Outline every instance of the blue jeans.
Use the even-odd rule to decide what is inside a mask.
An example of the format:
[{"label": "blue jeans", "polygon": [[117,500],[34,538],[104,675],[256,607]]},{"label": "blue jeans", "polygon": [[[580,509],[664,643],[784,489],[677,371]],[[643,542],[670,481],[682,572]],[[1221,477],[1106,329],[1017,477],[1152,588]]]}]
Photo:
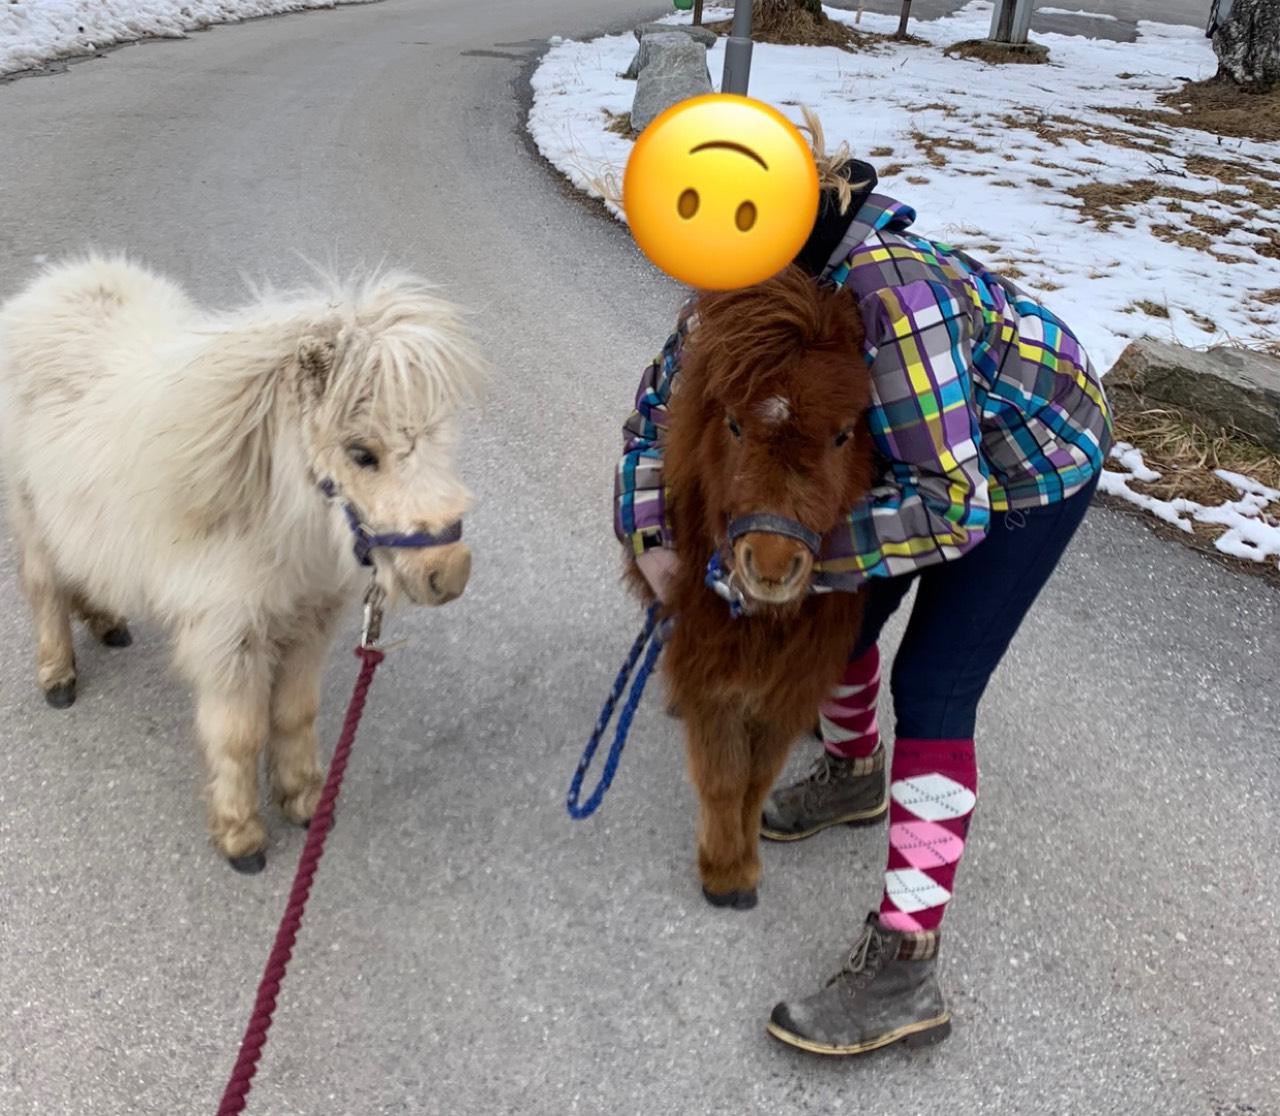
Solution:
[{"label": "blue jeans", "polygon": [[1097,479],[1070,498],[1045,507],[993,514],[986,538],[959,559],[928,567],[918,573],[894,578],[872,578],[868,583],[863,629],[850,659],[858,658],[877,642],[883,627],[916,581],[918,590],[906,631],[894,661],[891,679],[898,739],[973,739],[978,706],[989,680],[1034,601],[1054,571],[1087,512]]}]

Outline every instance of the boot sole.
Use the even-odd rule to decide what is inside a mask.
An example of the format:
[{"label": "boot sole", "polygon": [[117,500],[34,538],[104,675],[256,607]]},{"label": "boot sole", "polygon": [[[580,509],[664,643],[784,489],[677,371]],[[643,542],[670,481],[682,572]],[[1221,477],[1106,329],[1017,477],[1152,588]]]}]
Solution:
[{"label": "boot sole", "polygon": [[783,1028],[771,1021],[766,1025],[769,1034],[788,1045],[812,1053],[830,1056],[846,1056],[867,1053],[901,1041],[908,1048],[921,1048],[931,1046],[941,1042],[949,1036],[951,1030],[950,1013],[946,1012],[937,1017],[904,1026],[862,1043],[844,1046],[828,1045],[813,1042]]},{"label": "boot sole", "polygon": [[883,818],[889,809],[887,799],[872,810],[863,811],[825,821],[815,827],[796,833],[786,833],[761,826],[760,833],[762,837],[775,842],[789,842],[803,840],[829,828],[840,825],[847,825],[856,827],[873,824]]}]

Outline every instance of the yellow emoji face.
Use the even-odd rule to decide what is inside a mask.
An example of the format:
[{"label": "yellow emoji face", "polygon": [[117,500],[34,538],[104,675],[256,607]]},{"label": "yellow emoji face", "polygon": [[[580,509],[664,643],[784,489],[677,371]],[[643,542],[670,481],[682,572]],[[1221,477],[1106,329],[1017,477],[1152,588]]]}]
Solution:
[{"label": "yellow emoji face", "polygon": [[789,264],[807,241],[818,211],[819,183],[810,148],[798,130],[778,111],[755,99],[734,95],[709,94],[683,101],[658,116],[638,138],[625,169],[622,205],[635,240],[652,263],[680,282],[702,289],[733,289],[763,281]]}]

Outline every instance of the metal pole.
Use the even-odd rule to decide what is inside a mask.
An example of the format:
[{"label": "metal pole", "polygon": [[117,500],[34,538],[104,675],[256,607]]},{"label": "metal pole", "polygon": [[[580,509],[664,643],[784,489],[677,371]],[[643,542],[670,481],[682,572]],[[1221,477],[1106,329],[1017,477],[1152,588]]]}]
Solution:
[{"label": "metal pole", "polygon": [[1017,0],[1013,25],[1012,42],[1016,44],[1027,44],[1030,28],[1035,6],[1035,0]]},{"label": "metal pole", "polygon": [[726,43],[724,66],[722,75],[721,92],[747,96],[752,48],[751,32],[752,0],[735,0],[733,20],[730,35]]},{"label": "metal pole", "polygon": [[1006,42],[1010,41],[1014,0],[995,0],[989,38],[996,42]]}]

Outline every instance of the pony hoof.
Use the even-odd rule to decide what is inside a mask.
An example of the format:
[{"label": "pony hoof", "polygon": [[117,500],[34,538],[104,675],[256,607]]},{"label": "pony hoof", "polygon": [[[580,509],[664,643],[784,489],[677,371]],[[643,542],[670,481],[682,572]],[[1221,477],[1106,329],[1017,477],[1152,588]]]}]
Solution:
[{"label": "pony hoof", "polygon": [[749,890],[737,890],[721,893],[712,892],[704,886],[702,890],[705,899],[713,906],[719,908],[729,908],[737,910],[748,910],[756,907],[758,900],[757,889],[753,888]]},{"label": "pony hoof", "polygon": [[106,631],[101,637],[102,644],[112,649],[122,649],[131,646],[133,642],[133,637],[127,626],[122,625]]},{"label": "pony hoof", "polygon": [[228,858],[229,865],[238,873],[248,875],[257,874],[265,868],[266,860],[265,852],[259,851],[254,853],[237,857]]},{"label": "pony hoof", "polygon": [[45,691],[44,695],[48,705],[56,709],[65,709],[72,706],[76,698],[76,682],[74,678],[70,681],[58,684]]}]

